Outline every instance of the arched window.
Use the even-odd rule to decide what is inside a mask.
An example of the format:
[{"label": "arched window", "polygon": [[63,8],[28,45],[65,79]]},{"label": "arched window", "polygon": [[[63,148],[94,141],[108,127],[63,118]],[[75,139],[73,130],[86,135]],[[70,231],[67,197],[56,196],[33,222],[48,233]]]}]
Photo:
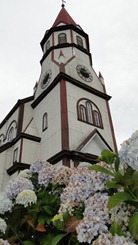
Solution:
[{"label": "arched window", "polygon": [[86,110],[84,106],[82,105],[80,105],[79,108],[79,119],[83,121],[86,121]]},{"label": "arched window", "polygon": [[93,120],[92,109],[92,103],[91,103],[88,101],[86,101],[86,109],[87,117],[87,121],[92,124],[93,124]]},{"label": "arched window", "polygon": [[82,47],[83,47],[83,41],[81,37],[80,36],[76,36],[77,44],[78,45]]},{"label": "arched window", "polygon": [[95,109],[93,112],[94,118],[94,122],[96,126],[100,127],[101,123],[99,112],[98,113]]},{"label": "arched window", "polygon": [[50,47],[50,39],[46,44],[46,52]]},{"label": "arched window", "polygon": [[58,43],[61,44],[68,42],[67,41],[66,34],[64,33],[62,33],[58,35]]},{"label": "arched window", "polygon": [[15,128],[11,127],[8,134],[8,141],[11,141],[14,137],[14,129]]},{"label": "arched window", "polygon": [[83,122],[87,123],[100,128],[103,128],[102,119],[101,114],[97,106],[91,101],[87,99],[82,99],[78,101],[77,106],[78,120],[82,121]]},{"label": "arched window", "polygon": [[43,116],[42,121],[42,131],[45,131],[48,127],[48,116],[46,112]]}]

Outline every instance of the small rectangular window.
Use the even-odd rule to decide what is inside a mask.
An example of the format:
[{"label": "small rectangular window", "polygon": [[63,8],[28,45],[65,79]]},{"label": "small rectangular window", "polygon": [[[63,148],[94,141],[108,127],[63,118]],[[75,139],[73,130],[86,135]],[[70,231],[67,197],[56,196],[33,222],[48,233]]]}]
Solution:
[{"label": "small rectangular window", "polygon": [[58,35],[58,43],[61,44],[66,43],[68,41],[66,40],[67,38],[65,33],[62,33]]},{"label": "small rectangular window", "polygon": [[78,45],[82,47],[83,47],[83,41],[81,37],[80,36],[76,36],[77,42]]},{"label": "small rectangular window", "polygon": [[14,151],[13,158],[13,163],[17,162],[18,153],[18,149],[17,147]]}]

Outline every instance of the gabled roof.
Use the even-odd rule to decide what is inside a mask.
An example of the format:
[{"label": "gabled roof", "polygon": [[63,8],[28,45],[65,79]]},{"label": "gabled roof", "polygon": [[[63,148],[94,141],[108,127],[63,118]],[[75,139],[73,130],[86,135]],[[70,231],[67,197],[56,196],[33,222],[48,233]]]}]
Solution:
[{"label": "gabled roof", "polygon": [[102,136],[99,131],[95,128],[81,143],[76,149],[78,151],[92,154],[97,155],[97,156],[101,154],[102,150],[107,149],[111,151],[112,151],[111,147],[109,145]]},{"label": "gabled roof", "polygon": [[67,25],[71,24],[77,26],[77,24],[75,22],[66,10],[64,6],[64,4],[62,4],[62,8],[59,13],[52,27],[56,27],[57,26],[61,23],[63,23]]}]

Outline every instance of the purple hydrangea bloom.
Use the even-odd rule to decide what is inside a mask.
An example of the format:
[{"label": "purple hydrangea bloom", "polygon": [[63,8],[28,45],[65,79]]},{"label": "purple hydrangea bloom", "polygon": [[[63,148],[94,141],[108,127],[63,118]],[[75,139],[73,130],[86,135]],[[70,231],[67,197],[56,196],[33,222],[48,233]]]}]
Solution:
[{"label": "purple hydrangea bloom", "polygon": [[17,197],[18,194],[24,190],[33,190],[34,188],[33,184],[32,183],[29,179],[22,177],[18,176],[20,177],[18,177],[14,179],[9,181],[7,186],[6,188],[6,192],[7,196],[9,199],[13,199]]},{"label": "purple hydrangea bloom", "polygon": [[30,167],[31,174],[32,173],[39,173],[44,167],[45,169],[45,167],[50,165],[48,162],[40,160],[37,160],[37,161],[33,163]]},{"label": "purple hydrangea bloom", "polygon": [[10,212],[13,206],[12,202],[8,197],[7,199],[6,193],[2,192],[0,192],[0,214],[5,214],[6,212]]},{"label": "purple hydrangea bloom", "polygon": [[122,143],[121,148],[119,152],[119,155],[121,162],[125,168],[126,167],[131,166],[134,170],[138,171],[138,131],[134,132],[136,133],[133,133],[131,137],[127,140]]}]

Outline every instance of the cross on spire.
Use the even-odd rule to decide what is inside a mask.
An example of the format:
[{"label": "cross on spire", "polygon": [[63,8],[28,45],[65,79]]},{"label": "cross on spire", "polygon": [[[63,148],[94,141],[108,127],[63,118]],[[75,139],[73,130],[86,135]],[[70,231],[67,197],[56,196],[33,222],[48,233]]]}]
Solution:
[{"label": "cross on spire", "polygon": [[64,1],[66,0],[62,0],[62,5],[60,6],[64,7],[66,2]]}]

